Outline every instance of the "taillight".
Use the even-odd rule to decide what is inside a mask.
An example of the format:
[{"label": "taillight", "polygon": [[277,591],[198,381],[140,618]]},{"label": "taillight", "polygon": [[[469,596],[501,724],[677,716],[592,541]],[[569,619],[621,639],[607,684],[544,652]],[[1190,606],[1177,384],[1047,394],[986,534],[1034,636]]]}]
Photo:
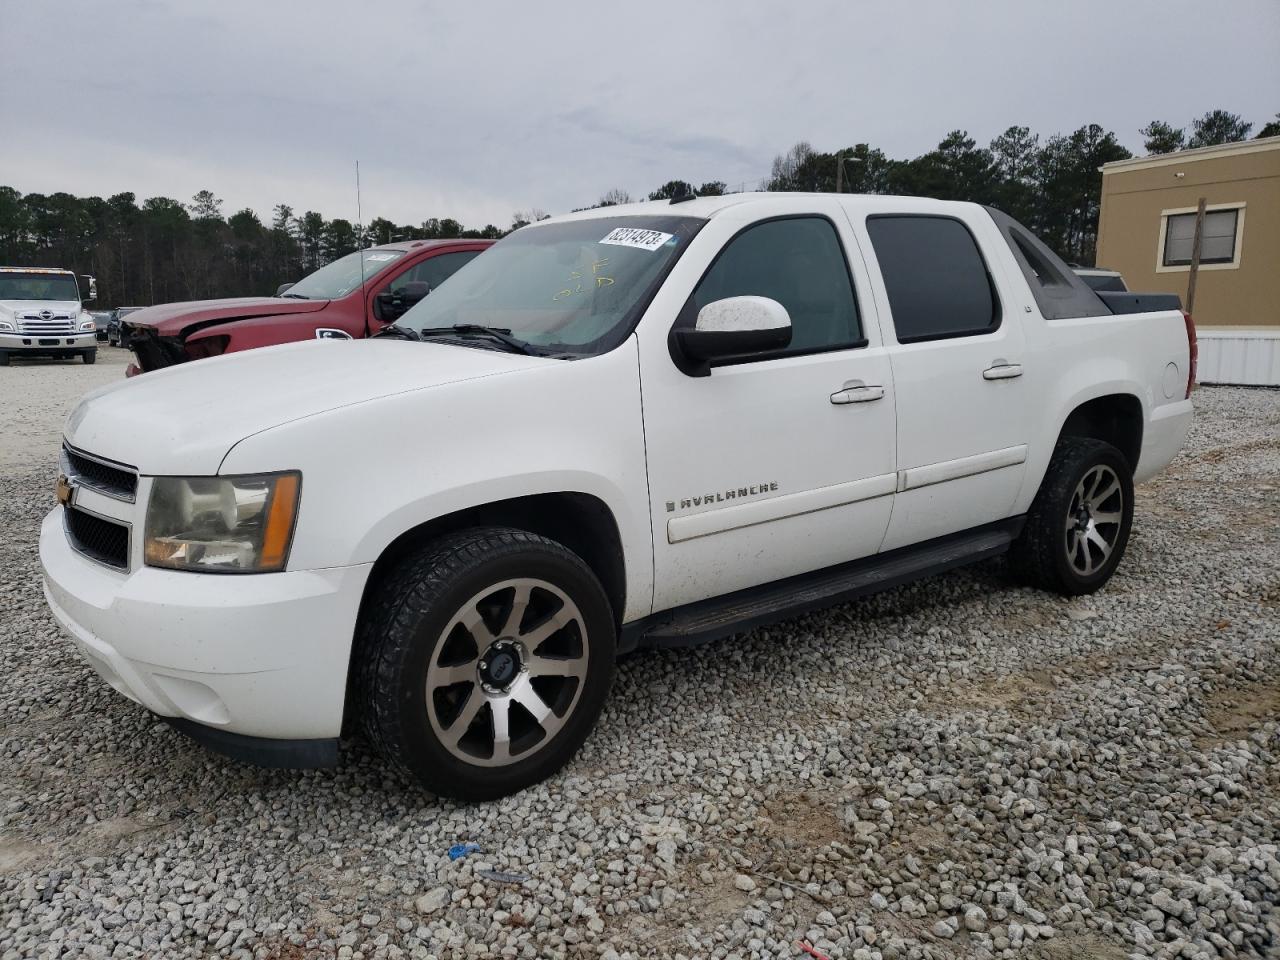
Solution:
[{"label": "taillight", "polygon": [[1190,313],[1183,311],[1189,351],[1189,370],[1185,396],[1188,400],[1195,386],[1198,364],[1198,344],[1195,323]]}]

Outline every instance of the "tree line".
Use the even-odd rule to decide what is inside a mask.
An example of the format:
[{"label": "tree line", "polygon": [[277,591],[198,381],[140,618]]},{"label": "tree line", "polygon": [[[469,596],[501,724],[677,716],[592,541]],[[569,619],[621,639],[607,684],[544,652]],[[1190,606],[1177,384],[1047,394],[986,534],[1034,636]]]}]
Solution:
[{"label": "tree line", "polygon": [[[139,201],[131,191],[106,198],[20,192],[0,185],[0,264],[63,267],[98,277],[99,304],[112,306],[270,293],[280,282],[295,280],[327,262],[364,246],[401,240],[467,237],[495,238],[548,215],[538,208],[517,212],[510,227],[467,228],[452,218],[430,218],[417,225],[400,225],[379,216],[365,226],[278,204],[267,223],[248,207],[224,217],[220,198],[203,189],[187,203],[162,196]],[[1084,264],[1093,263],[1101,187],[1100,165],[1132,156],[1112,132],[1092,123],[1072,132],[1042,138],[1024,126],[1012,126],[983,147],[963,130],[951,131],[934,149],[909,160],[894,159],[865,142],[823,152],[802,141],[775,157],[769,174],[757,183],[668,181],[647,195],[652,201],[690,194],[715,195],[738,190],[825,191],[926,196],[991,204],[1027,224],[1065,259]],[[1158,119],[1140,130],[1148,154],[1247,139],[1254,126],[1235,114],[1215,109],[1182,128]],[[628,191],[614,188],[590,207],[631,203]],[[1280,114],[1260,128],[1257,137],[1280,135]]]},{"label": "tree line", "polygon": [[479,230],[466,229],[454,219],[429,219],[416,226],[401,226],[379,217],[362,229],[343,218],[327,219],[315,210],[296,214],[288,204],[277,205],[268,224],[248,207],[224,218],[221,201],[209,190],[198,191],[188,205],[168,197],[152,197],[139,204],[134,193],[124,192],[107,198],[74,196],[68,193],[22,194],[12,187],[0,186],[0,265],[61,266],[98,277],[99,303],[104,306],[143,305],[181,300],[265,294],[286,280],[296,280],[330,261],[364,246],[406,239],[501,236],[506,232],[492,225]]}]

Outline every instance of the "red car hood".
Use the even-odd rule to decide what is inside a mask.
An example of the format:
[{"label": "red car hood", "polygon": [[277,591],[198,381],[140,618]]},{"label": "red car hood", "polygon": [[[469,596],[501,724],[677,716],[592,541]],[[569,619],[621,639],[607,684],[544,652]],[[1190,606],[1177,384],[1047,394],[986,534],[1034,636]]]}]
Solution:
[{"label": "red car hood", "polygon": [[316,312],[329,305],[329,300],[310,300],[264,297],[249,297],[172,303],[153,306],[127,314],[121,322],[137,327],[150,327],[162,336],[175,336],[193,326],[202,326],[256,317]]}]

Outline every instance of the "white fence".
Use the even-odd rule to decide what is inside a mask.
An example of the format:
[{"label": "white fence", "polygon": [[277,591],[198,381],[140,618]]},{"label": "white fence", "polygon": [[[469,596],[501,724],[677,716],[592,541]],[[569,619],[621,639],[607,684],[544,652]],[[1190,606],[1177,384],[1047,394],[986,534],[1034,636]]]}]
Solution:
[{"label": "white fence", "polygon": [[1280,386],[1280,329],[1201,327],[1198,331],[1199,352],[1198,381],[1202,383],[1249,385]]}]

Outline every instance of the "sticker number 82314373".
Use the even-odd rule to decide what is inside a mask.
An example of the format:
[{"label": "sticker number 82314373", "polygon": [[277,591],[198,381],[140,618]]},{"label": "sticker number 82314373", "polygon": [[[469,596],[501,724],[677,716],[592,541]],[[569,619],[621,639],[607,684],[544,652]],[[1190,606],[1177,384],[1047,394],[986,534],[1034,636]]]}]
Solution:
[{"label": "sticker number 82314373", "polygon": [[620,227],[613,230],[598,242],[606,244],[632,247],[650,251],[657,250],[673,238],[673,234],[653,230],[638,228]]}]

